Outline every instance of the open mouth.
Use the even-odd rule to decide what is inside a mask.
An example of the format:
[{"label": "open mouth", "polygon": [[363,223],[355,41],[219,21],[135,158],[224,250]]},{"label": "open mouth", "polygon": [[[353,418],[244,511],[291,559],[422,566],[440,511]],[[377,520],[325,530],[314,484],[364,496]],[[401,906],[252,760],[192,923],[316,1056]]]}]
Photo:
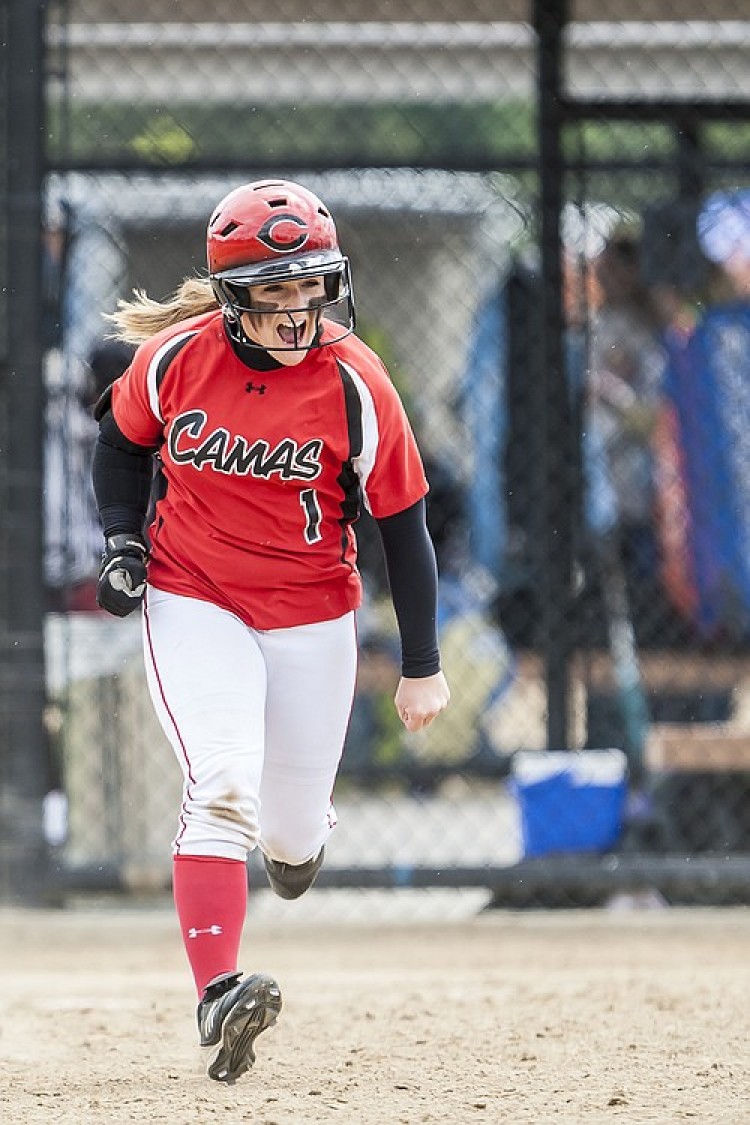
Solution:
[{"label": "open mouth", "polygon": [[277,327],[277,334],[285,346],[290,346],[295,347],[299,345],[304,337],[306,329],[306,325],[304,321],[292,324],[282,324]]}]

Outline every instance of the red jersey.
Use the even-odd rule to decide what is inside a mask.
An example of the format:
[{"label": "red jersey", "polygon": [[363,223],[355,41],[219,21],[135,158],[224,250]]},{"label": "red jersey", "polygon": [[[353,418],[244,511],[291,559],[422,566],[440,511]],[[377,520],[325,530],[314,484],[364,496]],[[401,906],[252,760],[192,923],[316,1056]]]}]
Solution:
[{"label": "red jersey", "polygon": [[[257,372],[238,358],[226,334],[222,312],[216,311],[173,326],[144,343],[113,389],[112,412],[121,432],[135,444],[158,447],[164,483],[150,528],[149,580],[156,588],[216,603],[258,630],[287,627],[336,618],[361,604],[361,582],[356,566],[356,542],[352,526],[359,513],[360,496],[375,519],[393,515],[415,504],[428,490],[422,463],[404,408],[380,359],[356,336],[309,351],[299,365]],[[341,328],[324,322],[323,339]]]}]

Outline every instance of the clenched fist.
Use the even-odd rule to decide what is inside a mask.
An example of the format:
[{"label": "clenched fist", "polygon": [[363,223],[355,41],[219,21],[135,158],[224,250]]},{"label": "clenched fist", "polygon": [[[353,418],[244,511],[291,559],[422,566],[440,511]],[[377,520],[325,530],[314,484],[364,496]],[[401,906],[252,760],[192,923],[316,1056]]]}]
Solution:
[{"label": "clenched fist", "polygon": [[125,617],[141,604],[145,592],[148,549],[142,536],[135,534],[118,534],[107,538],[97,585],[97,602],[99,606],[115,616]]}]

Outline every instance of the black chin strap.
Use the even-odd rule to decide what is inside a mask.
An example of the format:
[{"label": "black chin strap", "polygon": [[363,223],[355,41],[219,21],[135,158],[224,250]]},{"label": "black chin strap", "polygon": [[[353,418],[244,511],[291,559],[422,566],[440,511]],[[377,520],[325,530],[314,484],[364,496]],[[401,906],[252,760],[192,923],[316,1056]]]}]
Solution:
[{"label": "black chin strap", "polygon": [[260,345],[249,340],[244,331],[239,321],[225,316],[224,323],[227,337],[234,352],[245,365],[256,371],[266,371],[280,369],[283,365],[275,359]]}]

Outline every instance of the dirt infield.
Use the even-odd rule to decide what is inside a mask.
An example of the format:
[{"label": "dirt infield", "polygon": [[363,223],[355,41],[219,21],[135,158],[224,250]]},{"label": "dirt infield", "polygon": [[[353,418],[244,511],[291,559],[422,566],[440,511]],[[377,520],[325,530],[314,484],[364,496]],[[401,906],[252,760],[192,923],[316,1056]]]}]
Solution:
[{"label": "dirt infield", "polygon": [[0,1117],[3,1124],[148,1125],[301,1125],[337,1122],[347,1125],[543,1123],[750,1123],[750,911],[484,913],[447,923],[343,923],[258,921],[248,930],[243,967],[273,972],[281,983],[286,1006],[278,1025],[259,1040],[257,1067],[231,1089],[204,1078],[195,1042],[194,999],[170,907],[163,902],[155,908],[91,907],[54,912],[0,911]]}]

